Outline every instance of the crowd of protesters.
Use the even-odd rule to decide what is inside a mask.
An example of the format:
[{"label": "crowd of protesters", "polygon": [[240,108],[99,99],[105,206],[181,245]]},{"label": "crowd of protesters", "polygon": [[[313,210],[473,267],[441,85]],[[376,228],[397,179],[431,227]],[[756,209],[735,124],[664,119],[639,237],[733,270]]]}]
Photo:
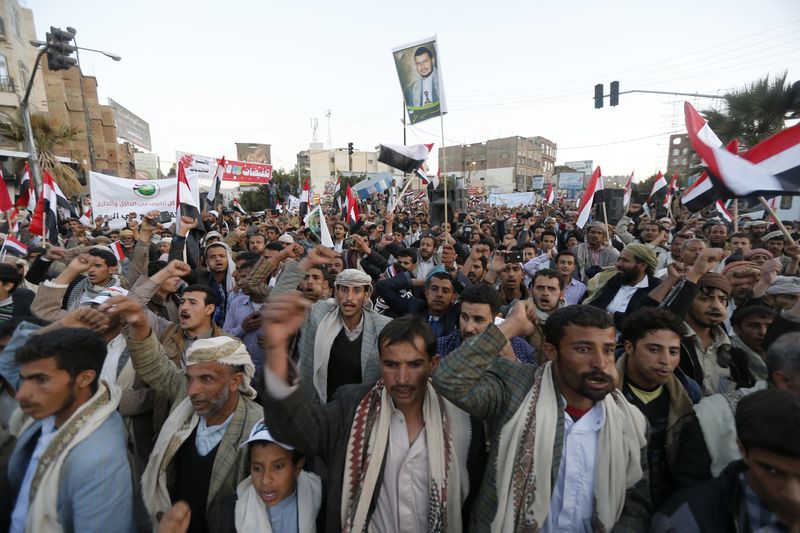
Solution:
[{"label": "crowd of protesters", "polygon": [[57,531],[266,532],[480,532],[543,531],[765,532],[800,531],[800,252],[794,224],[741,218],[734,227],[709,213],[693,214],[676,207],[674,217],[650,218],[637,203],[614,226],[597,220],[576,228],[574,201],[509,208],[478,204],[453,212],[452,223],[436,223],[423,203],[388,211],[378,202],[354,221],[328,206],[326,220],[334,246],[326,247],[296,213],[213,211],[164,227],[157,212],[128,217],[124,229],[110,229],[101,217],[89,228],[76,219],[63,221],[59,246],[29,244],[27,257],[2,256],[0,281],[0,530],[35,533]]}]

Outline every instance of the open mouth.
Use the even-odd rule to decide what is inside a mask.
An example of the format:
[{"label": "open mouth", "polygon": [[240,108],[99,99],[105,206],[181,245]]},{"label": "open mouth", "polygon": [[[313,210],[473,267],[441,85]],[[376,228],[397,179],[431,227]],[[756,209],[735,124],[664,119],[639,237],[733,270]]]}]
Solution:
[{"label": "open mouth", "polygon": [[598,389],[604,389],[609,385],[610,381],[608,377],[602,374],[590,375],[586,380],[587,383],[590,387]]}]

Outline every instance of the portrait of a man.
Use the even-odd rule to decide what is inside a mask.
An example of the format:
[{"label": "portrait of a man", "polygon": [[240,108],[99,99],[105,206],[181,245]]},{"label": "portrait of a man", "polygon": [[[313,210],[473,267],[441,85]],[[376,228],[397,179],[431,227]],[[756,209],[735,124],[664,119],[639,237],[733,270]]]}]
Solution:
[{"label": "portrait of a man", "polygon": [[393,53],[411,125],[446,112],[437,49],[437,44],[434,38],[398,47]]}]

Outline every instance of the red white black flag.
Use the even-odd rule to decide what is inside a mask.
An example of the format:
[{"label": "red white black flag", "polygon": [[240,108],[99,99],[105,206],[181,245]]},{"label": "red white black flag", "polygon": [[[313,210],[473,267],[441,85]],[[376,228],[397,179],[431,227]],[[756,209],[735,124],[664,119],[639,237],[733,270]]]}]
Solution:
[{"label": "red white black flag", "polygon": [[423,165],[433,147],[433,144],[422,144],[410,146],[405,146],[390,144],[381,144],[379,147],[378,161],[408,174],[412,174]]}]

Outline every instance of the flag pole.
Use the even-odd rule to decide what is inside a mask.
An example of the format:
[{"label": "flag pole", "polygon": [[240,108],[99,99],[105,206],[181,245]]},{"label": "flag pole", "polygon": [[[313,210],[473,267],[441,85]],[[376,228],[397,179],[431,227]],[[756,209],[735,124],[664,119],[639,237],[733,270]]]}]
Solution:
[{"label": "flag pole", "polygon": [[403,187],[400,192],[397,199],[392,206],[390,213],[394,212],[397,206],[400,202],[408,188],[411,184],[413,180],[413,176],[409,176],[406,180]]},{"label": "flag pole", "polygon": [[738,233],[739,230],[738,227],[739,210],[738,199],[734,199],[733,212],[734,233]]},{"label": "flag pole", "polygon": [[773,219],[781,232],[782,232],[790,246],[793,246],[797,244],[794,240],[791,235],[778,217],[771,205],[767,201],[763,196],[759,196],[758,200]]},{"label": "flag pole", "polygon": [[[443,170],[444,178],[444,218],[443,225],[449,222],[448,215],[448,197],[447,190],[448,180],[446,164],[446,147],[444,133],[444,126],[443,115],[445,114],[440,111],[441,134],[442,140],[442,159],[439,163]],[[449,233],[450,232],[445,232],[445,242]]]}]

